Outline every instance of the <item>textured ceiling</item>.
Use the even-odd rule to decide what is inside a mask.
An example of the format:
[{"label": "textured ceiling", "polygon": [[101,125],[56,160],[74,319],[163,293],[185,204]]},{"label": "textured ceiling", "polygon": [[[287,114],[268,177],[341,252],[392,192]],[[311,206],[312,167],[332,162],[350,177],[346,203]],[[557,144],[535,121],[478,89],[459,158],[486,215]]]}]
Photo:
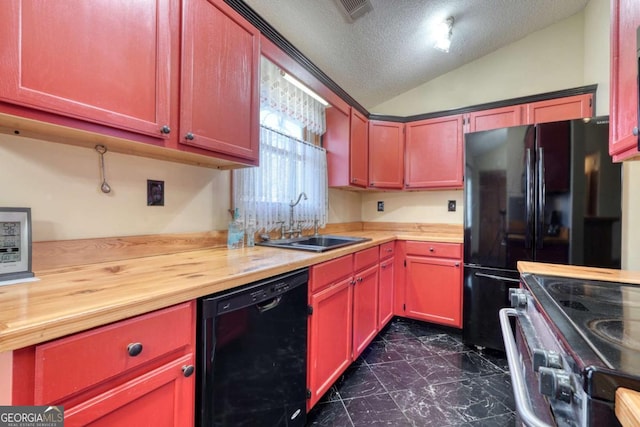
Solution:
[{"label": "textured ceiling", "polygon": [[[335,0],[243,0],[247,4],[359,103],[368,109],[526,36],[581,11],[590,0],[370,0],[374,10],[350,24],[337,7]],[[450,52],[444,53],[434,49],[430,29],[431,25],[448,17],[453,16],[455,21]]]}]

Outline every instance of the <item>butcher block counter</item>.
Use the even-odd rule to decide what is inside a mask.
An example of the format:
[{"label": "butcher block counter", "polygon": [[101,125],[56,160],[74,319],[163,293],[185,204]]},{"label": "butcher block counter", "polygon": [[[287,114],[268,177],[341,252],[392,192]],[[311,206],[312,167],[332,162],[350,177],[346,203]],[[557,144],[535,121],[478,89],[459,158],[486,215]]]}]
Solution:
[{"label": "butcher block counter", "polygon": [[321,253],[254,246],[233,251],[220,247],[67,267],[35,274],[39,280],[34,282],[0,286],[0,353],[29,346],[169,306],[315,264],[398,239],[462,243],[462,232],[447,233],[375,231],[332,233],[371,238],[369,241]]}]

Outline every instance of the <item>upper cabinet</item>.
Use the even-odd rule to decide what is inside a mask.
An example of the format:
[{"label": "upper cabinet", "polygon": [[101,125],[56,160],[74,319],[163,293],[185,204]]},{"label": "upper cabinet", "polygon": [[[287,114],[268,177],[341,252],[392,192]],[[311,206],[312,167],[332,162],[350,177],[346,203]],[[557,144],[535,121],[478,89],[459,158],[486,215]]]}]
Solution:
[{"label": "upper cabinet", "polygon": [[403,189],[404,165],[404,124],[395,122],[379,121],[371,120],[369,123],[369,186],[375,188],[390,188]]},{"label": "upper cabinet", "polygon": [[328,183],[330,187],[345,187],[352,186],[365,188],[368,184],[368,119],[353,108],[348,108],[348,113],[337,107],[331,107],[326,110],[326,132],[323,138],[323,145],[327,151],[328,171]]},{"label": "upper cabinet", "polygon": [[522,124],[525,107],[522,105],[515,105],[506,107],[470,112],[465,118],[465,132],[475,132],[507,127],[517,126]]},{"label": "upper cabinet", "polygon": [[583,94],[530,103],[526,105],[527,112],[525,124],[534,124],[558,121],[584,118],[593,116],[593,94]]},{"label": "upper cabinet", "polygon": [[0,50],[1,54],[0,73],[3,77],[0,86],[0,100],[10,103],[85,120],[160,138],[168,138],[170,130],[170,97],[171,85],[170,66],[172,35],[177,33],[178,22],[172,21],[172,3],[167,0],[149,0],[133,2],[122,0],[97,0],[89,2],[81,0],[42,2],[7,0],[0,15]]},{"label": "upper cabinet", "polygon": [[621,161],[638,155],[638,135],[639,118],[638,107],[638,75],[639,65],[637,47],[637,32],[640,25],[640,3],[636,0],[611,0],[611,59],[610,104],[610,144],[609,151],[615,161]]},{"label": "upper cabinet", "polygon": [[258,164],[259,148],[259,82],[260,36],[259,31],[247,22],[221,0],[183,0],[183,37],[181,85],[180,134],[179,140],[181,144],[245,159],[254,164]]},{"label": "upper cabinet", "polygon": [[368,186],[368,119],[362,114],[352,108],[350,120],[350,167],[351,185],[362,187]]},{"label": "upper cabinet", "polygon": [[[87,131],[114,139],[100,141],[114,150],[201,164],[216,164],[201,156],[250,165],[258,164],[259,65],[260,51],[260,33],[222,0],[182,0],[182,11],[180,0],[115,0],[35,2],[23,0],[7,0],[0,18],[1,56],[0,113],[65,126],[69,132],[53,127],[38,130],[44,139],[62,140],[79,145],[95,144],[96,139],[77,132]],[[127,140],[149,143],[123,145]]]},{"label": "upper cabinet", "polygon": [[430,119],[407,123],[406,128],[405,172],[405,188],[409,189],[432,188],[462,188],[463,184],[463,115],[453,115],[434,119]]}]

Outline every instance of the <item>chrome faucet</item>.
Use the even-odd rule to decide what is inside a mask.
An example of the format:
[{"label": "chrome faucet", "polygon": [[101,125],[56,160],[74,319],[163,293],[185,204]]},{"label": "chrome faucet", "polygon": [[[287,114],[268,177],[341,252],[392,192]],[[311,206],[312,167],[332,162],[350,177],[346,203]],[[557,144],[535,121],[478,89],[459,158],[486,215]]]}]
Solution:
[{"label": "chrome faucet", "polygon": [[290,205],[290,209],[289,228],[288,232],[290,235],[290,237],[295,237],[293,236],[296,231],[300,237],[302,231],[301,229],[295,230],[294,227],[294,207],[300,203],[301,199],[308,200],[307,196],[305,192],[301,192],[298,196],[297,200],[295,202],[291,199]]}]

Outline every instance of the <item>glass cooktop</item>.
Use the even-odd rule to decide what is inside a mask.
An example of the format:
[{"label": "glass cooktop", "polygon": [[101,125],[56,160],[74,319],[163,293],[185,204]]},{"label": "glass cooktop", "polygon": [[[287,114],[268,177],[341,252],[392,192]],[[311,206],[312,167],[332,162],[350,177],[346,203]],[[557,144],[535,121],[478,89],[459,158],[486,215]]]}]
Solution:
[{"label": "glass cooktop", "polygon": [[579,342],[581,336],[590,348],[604,363],[608,368],[640,376],[640,285],[635,285],[610,282],[593,281],[547,276],[528,276],[525,281],[538,302],[547,314],[548,318],[560,328],[575,328],[577,334],[572,331],[563,334],[572,350],[580,357],[580,349],[583,344]]}]

